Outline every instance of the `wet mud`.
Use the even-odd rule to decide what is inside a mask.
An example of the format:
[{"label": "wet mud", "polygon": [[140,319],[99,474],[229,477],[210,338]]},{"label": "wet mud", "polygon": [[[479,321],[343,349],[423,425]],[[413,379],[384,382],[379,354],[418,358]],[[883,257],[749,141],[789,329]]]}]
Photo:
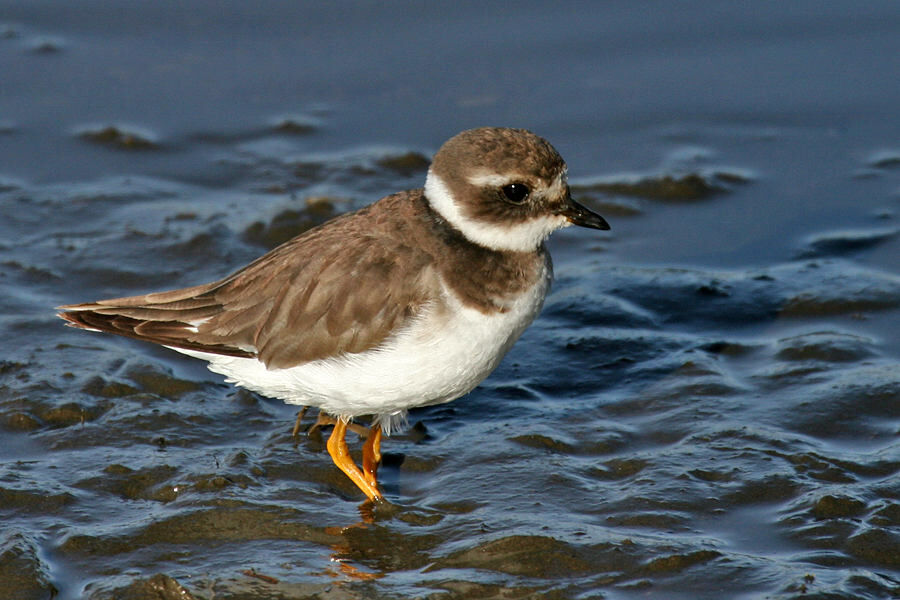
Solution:
[{"label": "wet mud", "polygon": [[[312,410],[292,436],[297,408],[234,388],[187,357],[135,341],[66,329],[52,311],[59,304],[194,285],[221,277],[292,236],[393,191],[420,186],[443,127],[519,122],[508,110],[520,84],[459,91],[438,79],[428,80],[446,94],[463,94],[443,113],[408,92],[415,77],[391,81],[381,94],[350,100],[360,73],[352,61],[318,79],[318,92],[264,87],[289,81],[299,52],[280,60],[276,47],[323,42],[312,29],[303,41],[286,25],[300,16],[274,11],[257,40],[281,42],[244,50],[280,76],[211,99],[181,71],[197,60],[223,80],[214,52],[229,52],[228,23],[210,18],[211,49],[160,59],[141,74],[209,107],[187,121],[152,94],[130,112],[97,93],[109,76],[133,83],[106,43],[108,32],[55,11],[19,8],[0,18],[0,57],[21,100],[0,100],[0,546],[0,591],[19,599],[312,599],[887,598],[900,596],[900,178],[896,107],[900,94],[873,71],[865,75],[881,95],[860,97],[821,82],[816,104],[797,83],[795,98],[747,118],[740,100],[697,116],[689,109],[719,89],[689,68],[677,80],[695,93],[624,103],[597,107],[596,92],[579,96],[586,109],[618,115],[613,122],[574,116],[560,103],[521,104],[538,129],[567,156],[574,196],[611,220],[610,233],[563,230],[550,241],[557,277],[542,314],[492,376],[464,399],[410,413],[410,427],[386,440],[380,476],[388,503],[373,507],[332,464]],[[878,4],[852,21],[837,9],[822,14],[831,34],[787,10],[778,19],[798,19],[797,32],[775,40],[781,61],[795,61],[795,41],[829,39],[837,61],[854,56],[860,39],[894,48],[900,19],[893,4]],[[73,95],[55,120],[44,116],[56,103],[35,81],[36,73],[68,74],[77,67],[96,78],[87,93],[101,108],[91,112]],[[590,60],[564,43],[557,50],[594,92],[593,67],[609,56],[590,28],[570,33],[591,49]],[[387,31],[407,17],[355,18],[354,57],[383,46],[367,44],[370,21]],[[405,97],[423,118],[392,129],[383,120],[402,106]],[[734,9],[708,29],[764,26]],[[643,46],[661,70],[676,68],[655,36]],[[514,72],[555,74],[560,64],[523,60]],[[744,37],[702,39],[736,51],[756,52]],[[692,49],[697,37],[672,17],[672,38]],[[461,75],[451,60],[440,74],[463,88],[477,70]],[[459,28],[443,22],[458,37],[479,13],[470,7]],[[172,46],[187,45],[183,24],[174,23]],[[544,20],[532,33],[560,43]],[[458,59],[465,66],[485,64],[476,52]],[[101,55],[111,62],[96,72],[87,58]],[[326,97],[297,108],[303,93]],[[142,8],[137,16],[158,20],[156,9]],[[866,61],[891,55],[866,48]],[[362,441],[347,436],[358,461]],[[125,14],[123,31],[141,27]],[[728,64],[715,73],[726,88]]]}]

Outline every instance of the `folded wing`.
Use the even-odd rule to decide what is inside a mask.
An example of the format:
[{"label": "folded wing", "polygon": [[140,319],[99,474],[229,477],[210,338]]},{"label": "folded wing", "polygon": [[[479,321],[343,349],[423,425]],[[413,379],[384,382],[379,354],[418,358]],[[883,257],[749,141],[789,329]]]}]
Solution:
[{"label": "folded wing", "polygon": [[270,368],[284,368],[341,353],[358,353],[378,346],[434,299],[423,292],[434,287],[422,284],[434,276],[432,257],[392,233],[375,227],[361,227],[367,221],[348,215],[289,241],[224,280],[190,288],[60,307],[60,316],[73,326],[117,334],[177,348],[240,357],[257,357]]}]

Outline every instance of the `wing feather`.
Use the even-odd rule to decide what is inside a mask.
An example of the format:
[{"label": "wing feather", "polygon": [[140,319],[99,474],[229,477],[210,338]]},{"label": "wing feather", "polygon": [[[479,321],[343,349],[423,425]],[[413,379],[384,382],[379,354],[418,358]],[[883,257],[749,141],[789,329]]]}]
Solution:
[{"label": "wing feather", "polygon": [[60,307],[60,316],[73,326],[108,332],[179,348],[236,356],[257,357],[270,368],[284,368],[337,354],[362,352],[381,344],[424,305],[434,300],[421,284],[435,276],[433,256],[407,239],[409,233],[402,219],[371,219],[370,211],[411,212],[415,205],[406,194],[394,194],[363,210],[338,218],[292,239],[228,277],[217,282],[176,290]]}]

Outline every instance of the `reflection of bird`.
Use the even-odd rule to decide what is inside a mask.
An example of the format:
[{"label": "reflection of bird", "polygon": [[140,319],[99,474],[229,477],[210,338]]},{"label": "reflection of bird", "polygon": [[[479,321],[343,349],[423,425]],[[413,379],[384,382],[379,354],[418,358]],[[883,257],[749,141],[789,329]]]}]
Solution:
[{"label": "reflection of bird", "polygon": [[[423,188],[394,194],[356,212],[340,216],[289,241],[223,280],[191,288],[61,307],[60,316],[76,327],[109,332],[153,342],[208,361],[210,369],[253,391],[294,404],[313,405],[338,418],[327,446],[332,459],[371,500],[382,499],[376,479],[382,429],[387,433],[411,408],[450,401],[470,391],[493,370],[539,311],[549,286],[552,263],[543,242],[554,230],[573,224],[598,229],[609,227],[603,218],[571,200],[564,161],[549,143],[526,130],[483,128],[463,132],[447,141],[435,156]],[[350,458],[344,436],[349,418],[373,414],[377,427],[364,445],[362,470]]]}]

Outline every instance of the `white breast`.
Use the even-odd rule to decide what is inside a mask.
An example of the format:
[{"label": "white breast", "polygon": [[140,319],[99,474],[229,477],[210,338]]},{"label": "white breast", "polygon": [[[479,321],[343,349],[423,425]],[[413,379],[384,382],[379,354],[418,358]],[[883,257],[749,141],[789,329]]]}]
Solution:
[{"label": "white breast", "polygon": [[292,404],[317,406],[330,414],[349,417],[376,414],[388,432],[392,422],[404,418],[406,409],[450,401],[469,392],[488,376],[540,311],[550,283],[551,271],[548,260],[536,285],[508,304],[506,312],[487,314],[463,305],[448,289],[444,290],[444,307],[428,309],[407,327],[381,346],[359,354],[345,354],[284,369],[269,369],[258,359],[225,356],[173,348],[183,353],[209,361],[209,370],[225,375],[228,381],[269,397],[277,398]]}]

